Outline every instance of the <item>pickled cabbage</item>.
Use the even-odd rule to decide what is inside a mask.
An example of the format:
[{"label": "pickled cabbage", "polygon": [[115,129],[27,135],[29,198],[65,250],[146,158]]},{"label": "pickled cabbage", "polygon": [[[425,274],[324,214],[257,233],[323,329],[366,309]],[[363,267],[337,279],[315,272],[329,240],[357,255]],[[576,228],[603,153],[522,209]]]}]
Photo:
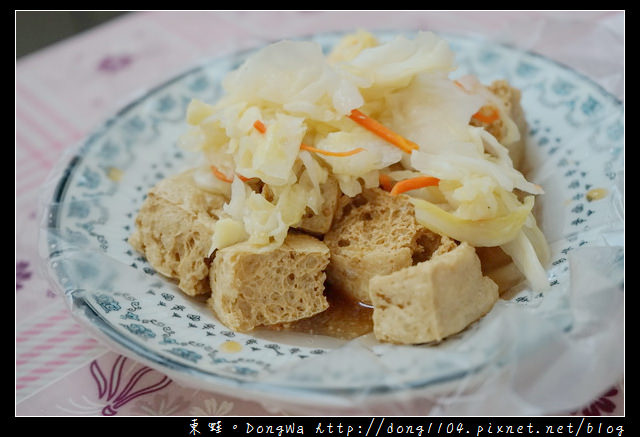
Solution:
[{"label": "pickled cabbage", "polygon": [[437,206],[423,199],[414,198],[410,199],[415,208],[416,221],[435,232],[452,238],[459,241],[465,241],[476,247],[490,247],[499,246],[514,240],[520,232],[534,204],[533,196],[528,196],[522,205],[506,214],[491,218],[474,220],[460,217]]},{"label": "pickled cabbage", "polygon": [[[537,290],[546,284],[543,265],[548,258],[548,246],[531,213],[535,196],[544,193],[541,187],[529,181],[513,165],[506,145],[518,140],[521,134],[502,102],[472,75],[452,80],[456,60],[446,41],[430,32],[418,32],[413,39],[401,35],[383,43],[364,30],[345,37],[327,56],[318,44],[308,41],[281,41],[254,52],[238,69],[228,74],[223,83],[224,95],[216,102],[191,101],[186,112],[187,129],[179,140],[180,146],[201,155],[205,163],[194,173],[195,182],[204,189],[224,195],[227,199],[214,233],[211,252],[244,240],[266,251],[282,243],[290,228],[298,226],[306,215],[321,213],[324,202],[322,186],[331,178],[337,181],[342,195],[354,197],[367,188],[378,187],[380,174],[399,180],[423,175],[439,178],[439,185],[404,192],[415,206],[416,219],[430,230],[476,246],[502,246]],[[506,135],[500,141],[482,127],[471,126],[470,119],[485,105],[495,106]],[[354,109],[419,147],[415,150],[401,150],[381,133],[350,118]]]}]

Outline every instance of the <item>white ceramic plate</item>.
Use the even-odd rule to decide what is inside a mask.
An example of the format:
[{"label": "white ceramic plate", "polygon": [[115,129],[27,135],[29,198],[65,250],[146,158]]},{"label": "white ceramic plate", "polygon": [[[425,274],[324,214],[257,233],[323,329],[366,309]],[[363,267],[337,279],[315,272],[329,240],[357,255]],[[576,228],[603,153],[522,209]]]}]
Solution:
[{"label": "white ceramic plate", "polygon": [[[368,336],[349,342],[309,335],[261,331],[251,334],[237,334],[219,323],[203,303],[182,295],[174,284],[155,272],[127,243],[137,212],[148,189],[163,178],[189,166],[189,157],[175,145],[178,137],[185,129],[185,108],[192,97],[213,103],[220,94],[220,79],[244,60],[249,51],[209,61],[148,92],[117,113],[83,143],[54,176],[42,242],[43,254],[57,288],[64,292],[73,314],[90,329],[127,354],[193,386],[247,396],[268,397],[312,404],[348,405],[351,399],[391,395],[450,384],[533,352],[553,333],[571,331],[574,322],[569,302],[570,276],[567,255],[577,248],[601,245],[621,215],[614,207],[623,169],[623,104],[586,77],[539,55],[477,40],[445,35],[456,55],[460,74],[473,73],[483,82],[504,78],[523,91],[523,104],[530,127],[527,133],[530,180],[542,184],[547,193],[538,199],[538,217],[552,247],[552,262],[548,274],[552,289],[543,296],[523,288],[510,302],[502,302],[486,317],[462,333],[436,346],[404,347],[380,344]],[[532,316],[545,328],[524,324],[517,329],[506,329],[503,321],[515,311]],[[324,34],[311,37],[327,50],[340,38],[341,34]],[[605,199],[590,202],[586,195],[592,188],[605,188]],[[505,353],[505,344],[519,343],[518,353]],[[392,38],[394,32],[382,32],[381,39]],[[622,274],[613,279],[621,283]]]}]

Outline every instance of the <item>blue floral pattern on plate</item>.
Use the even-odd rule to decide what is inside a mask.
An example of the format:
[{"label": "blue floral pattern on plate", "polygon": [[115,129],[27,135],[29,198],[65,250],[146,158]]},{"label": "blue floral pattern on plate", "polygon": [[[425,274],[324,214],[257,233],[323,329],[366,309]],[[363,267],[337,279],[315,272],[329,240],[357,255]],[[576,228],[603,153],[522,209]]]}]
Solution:
[{"label": "blue floral pattern on plate", "polygon": [[[138,210],[149,189],[160,180],[189,166],[192,158],[178,148],[175,140],[185,130],[184,113],[192,97],[214,102],[221,94],[220,83],[223,76],[242,62],[250,50],[211,61],[186,72],[149,92],[117,113],[80,146],[52,184],[53,193],[47,211],[47,231],[43,237],[44,255],[55,282],[65,294],[72,310],[87,325],[146,362],[211,387],[239,387],[249,383],[257,391],[299,390],[314,392],[361,390],[365,388],[371,392],[429,386],[475,372],[499,358],[499,346],[490,340],[491,316],[438,346],[401,347],[364,341],[354,343],[369,360],[354,372],[348,356],[341,356],[342,343],[302,336],[259,331],[249,334],[232,332],[220,323],[203,302],[183,295],[172,282],[159,275],[127,243]],[[551,243],[553,260],[548,272],[552,290],[544,296],[523,288],[508,304],[531,307],[562,329],[571,329],[571,319],[565,314],[569,276],[567,254],[576,248],[601,244],[601,233],[612,221],[611,201],[589,202],[586,193],[593,188],[606,188],[611,194],[622,176],[624,129],[622,103],[582,75],[534,53],[525,53],[506,46],[444,34],[457,56],[458,74],[473,73],[484,83],[503,78],[522,90],[522,101],[529,124],[527,157],[532,181],[543,181],[547,194],[539,198],[538,212],[542,227]],[[342,36],[336,33],[311,36],[327,50]],[[464,365],[452,366],[449,357],[464,356]],[[381,39],[392,38],[394,32],[380,32]]]}]

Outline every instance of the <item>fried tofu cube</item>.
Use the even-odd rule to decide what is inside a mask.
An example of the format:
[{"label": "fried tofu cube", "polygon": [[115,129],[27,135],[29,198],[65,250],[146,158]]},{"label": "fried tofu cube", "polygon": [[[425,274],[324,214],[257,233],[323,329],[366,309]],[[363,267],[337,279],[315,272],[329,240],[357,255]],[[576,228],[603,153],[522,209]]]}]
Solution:
[{"label": "fried tofu cube", "polygon": [[317,238],[304,234],[290,233],[280,247],[266,251],[246,243],[241,243],[218,250],[210,271],[210,282],[212,293],[207,303],[224,325],[231,329],[242,332],[246,332],[258,327],[290,322],[309,317],[327,309],[328,303],[324,295],[325,269],[329,261],[329,251],[325,244]]},{"label": "fried tofu cube", "polygon": [[209,193],[198,188],[193,181],[192,171],[188,171],[161,181],[151,189],[141,207],[135,221],[136,227],[128,241],[132,247],[145,256],[150,265],[157,271],[165,276],[177,280],[179,289],[186,294],[192,296],[209,294],[209,267],[211,260],[209,253],[214,227],[218,219],[217,214],[226,200],[224,196]]},{"label": "fried tofu cube", "polygon": [[410,266],[419,260],[427,259],[441,246],[456,246],[453,241],[430,231],[416,221],[413,206],[405,195],[393,196],[379,188],[365,190],[359,195],[341,204],[336,215],[336,220],[330,231],[323,238],[331,252],[331,261],[327,269],[327,277],[330,284],[356,301],[371,305],[369,286],[370,279],[377,275],[386,275]]},{"label": "fried tofu cube", "polygon": [[490,279],[482,274],[480,261],[473,247],[464,242],[453,249],[437,255],[428,260],[390,274],[371,277],[369,286],[374,310],[373,314],[374,332],[377,339],[398,344],[417,344],[441,340],[451,335],[458,333],[490,311],[498,298],[498,286]]}]

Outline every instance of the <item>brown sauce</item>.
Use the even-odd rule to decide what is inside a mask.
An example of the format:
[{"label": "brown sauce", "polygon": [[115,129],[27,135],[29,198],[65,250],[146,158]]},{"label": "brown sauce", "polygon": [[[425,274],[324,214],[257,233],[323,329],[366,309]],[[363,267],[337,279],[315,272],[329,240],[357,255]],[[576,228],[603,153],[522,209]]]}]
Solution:
[{"label": "brown sauce", "polygon": [[511,257],[504,252],[500,247],[476,247],[476,252],[481,262],[481,268],[484,275],[486,275],[492,271],[510,264],[512,261]]},{"label": "brown sauce", "polygon": [[476,247],[476,252],[480,260],[482,273],[494,281],[498,286],[500,297],[509,298],[508,292],[517,284],[524,280],[524,277],[513,262],[512,258],[508,255],[499,247]]},{"label": "brown sauce", "polygon": [[373,330],[373,308],[360,303],[353,300],[344,293],[327,286],[325,294],[329,304],[328,309],[311,317],[299,320],[294,322],[272,326],[271,329],[282,330],[286,330],[309,334],[323,335],[341,339],[348,340],[367,334]]}]

